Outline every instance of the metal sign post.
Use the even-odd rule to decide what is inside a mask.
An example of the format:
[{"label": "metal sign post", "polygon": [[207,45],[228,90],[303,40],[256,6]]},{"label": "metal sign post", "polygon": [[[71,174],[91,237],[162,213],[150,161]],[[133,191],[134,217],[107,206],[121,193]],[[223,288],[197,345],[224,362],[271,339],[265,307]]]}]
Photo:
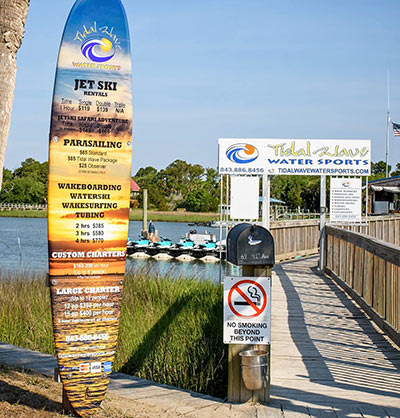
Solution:
[{"label": "metal sign post", "polygon": [[270,228],[270,178],[269,176],[264,174],[262,178],[262,212],[262,223],[263,227],[269,230]]}]

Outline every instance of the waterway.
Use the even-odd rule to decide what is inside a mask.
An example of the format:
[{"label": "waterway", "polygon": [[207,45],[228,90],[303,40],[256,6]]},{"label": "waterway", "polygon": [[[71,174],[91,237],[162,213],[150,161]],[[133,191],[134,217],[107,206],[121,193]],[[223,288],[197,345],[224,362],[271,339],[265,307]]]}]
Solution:
[{"label": "waterway", "polygon": [[[23,272],[46,273],[48,269],[47,228],[47,219],[25,218],[0,218],[0,270],[4,272]],[[153,259],[141,260],[127,258],[126,271],[134,273],[144,271],[156,276],[166,276],[192,278],[200,280],[207,280],[218,282],[221,275],[225,275],[225,264],[210,264],[199,261],[189,262],[182,262],[174,260],[168,261],[157,261]],[[154,222],[160,236],[168,238],[176,242],[192,229],[196,229],[199,234],[206,231],[216,234],[219,240],[219,229],[215,228],[189,226],[185,223],[167,222]],[[131,220],[129,228],[129,237],[134,240],[138,237],[141,229],[141,222]]]}]

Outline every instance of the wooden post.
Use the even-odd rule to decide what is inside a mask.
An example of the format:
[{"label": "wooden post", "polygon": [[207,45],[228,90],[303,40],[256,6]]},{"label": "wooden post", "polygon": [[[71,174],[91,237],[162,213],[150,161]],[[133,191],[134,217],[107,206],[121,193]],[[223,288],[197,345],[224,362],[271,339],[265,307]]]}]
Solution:
[{"label": "wooden post", "polygon": [[[255,345],[247,344],[229,344],[228,351],[228,401],[242,403],[249,401],[255,403],[270,403],[270,344],[259,344]],[[257,349],[266,351],[268,356],[267,377],[267,383],[266,387],[259,390],[251,391],[246,388],[242,378],[239,352],[246,350],[257,350]],[[242,275],[245,277],[271,277],[271,266],[243,266],[242,271]]]},{"label": "wooden post", "polygon": [[147,216],[148,198],[148,191],[147,189],[143,189],[143,213],[142,228],[142,232],[148,231],[147,230]]}]

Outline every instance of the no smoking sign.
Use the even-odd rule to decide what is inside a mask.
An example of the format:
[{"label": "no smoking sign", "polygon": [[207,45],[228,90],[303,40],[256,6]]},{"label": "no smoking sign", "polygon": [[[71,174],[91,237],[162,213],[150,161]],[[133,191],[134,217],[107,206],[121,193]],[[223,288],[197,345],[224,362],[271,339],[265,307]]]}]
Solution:
[{"label": "no smoking sign", "polygon": [[270,344],[270,318],[271,304],[270,300],[271,288],[271,277],[225,277],[224,284],[224,343],[229,344]]}]

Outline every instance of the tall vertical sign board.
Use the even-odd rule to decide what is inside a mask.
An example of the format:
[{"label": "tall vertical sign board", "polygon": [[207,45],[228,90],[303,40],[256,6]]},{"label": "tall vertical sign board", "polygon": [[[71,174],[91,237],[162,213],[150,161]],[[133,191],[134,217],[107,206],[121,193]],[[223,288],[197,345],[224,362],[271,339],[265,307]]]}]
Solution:
[{"label": "tall vertical sign board", "polygon": [[59,369],[64,388],[72,406],[81,417],[91,416],[104,398],[112,368],[117,341],[124,274],[129,215],[130,179],[132,143],[132,104],[130,42],[126,16],[120,0],[78,0],[73,7],[65,27],[59,53],[52,109],[49,156],[48,229],[49,266],[54,334]]},{"label": "tall vertical sign board", "polygon": [[332,177],[330,187],[330,222],[361,222],[362,214],[362,187],[361,178],[336,178]]}]

